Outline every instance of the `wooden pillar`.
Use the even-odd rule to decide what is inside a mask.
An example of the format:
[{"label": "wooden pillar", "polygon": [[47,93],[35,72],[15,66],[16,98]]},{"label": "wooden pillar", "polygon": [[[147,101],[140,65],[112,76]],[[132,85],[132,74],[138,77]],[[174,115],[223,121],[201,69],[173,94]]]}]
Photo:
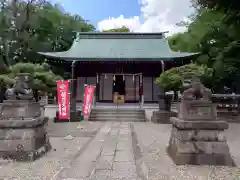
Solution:
[{"label": "wooden pillar", "polygon": [[[139,80],[139,78],[138,74],[135,78],[134,83],[134,101],[136,102],[137,97],[136,96],[137,92],[136,94],[136,84],[137,86],[136,81],[137,77]],[[135,76],[135,75],[134,74],[134,76]]]},{"label": "wooden pillar", "polygon": [[[159,109],[164,109],[165,107],[164,100],[159,98],[158,99],[159,103],[158,101],[159,105]],[[165,66],[164,61],[161,60],[161,68],[162,72],[160,73],[164,73],[165,69]],[[159,87],[159,93],[157,94],[161,95],[165,95],[165,89]]]},{"label": "wooden pillar", "polygon": [[77,92],[76,94],[77,83],[75,75],[75,65],[76,61],[73,61],[71,67],[71,72],[72,70],[71,75],[72,82],[71,80],[72,84],[71,82],[72,88],[71,101],[71,105],[72,113],[73,111],[75,115],[76,109],[76,96]]},{"label": "wooden pillar", "polygon": [[164,61],[161,60],[161,68],[162,72],[161,73],[165,72],[165,65]]},{"label": "wooden pillar", "polygon": [[154,78],[153,75],[151,80],[152,82],[151,81],[152,87],[152,101],[154,101]]},{"label": "wooden pillar", "polygon": [[139,88],[140,102],[140,107],[142,107],[144,102],[143,103],[144,99],[143,93],[144,95],[143,90],[143,75],[141,72],[140,77]]},{"label": "wooden pillar", "polygon": [[99,89],[100,85],[99,87],[99,82],[100,78],[98,72],[96,75],[96,101],[99,101],[99,91],[100,93]]}]

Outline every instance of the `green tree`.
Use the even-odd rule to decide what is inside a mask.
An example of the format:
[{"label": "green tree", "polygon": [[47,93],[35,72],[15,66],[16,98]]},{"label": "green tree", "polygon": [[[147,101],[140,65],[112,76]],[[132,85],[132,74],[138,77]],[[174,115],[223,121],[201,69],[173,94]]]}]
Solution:
[{"label": "green tree", "polygon": [[[227,25],[236,30],[236,32],[237,34],[240,30],[240,8],[239,4],[237,0],[231,0],[227,1],[221,0],[192,0],[193,4],[197,7],[201,7],[205,8],[219,11],[224,12],[225,16],[223,20],[223,23],[227,24]],[[240,39],[240,36],[238,36],[239,37]]]},{"label": "green tree", "polygon": [[73,31],[94,31],[95,29],[93,25],[89,24],[79,16],[73,16],[64,12],[59,6],[53,5],[47,1],[43,0],[14,0],[10,1],[6,0],[1,0],[0,7],[0,26],[1,24],[0,35],[1,59],[5,64],[10,65],[19,62],[23,62],[44,63],[44,57],[40,56],[35,52],[40,51],[64,51],[70,47],[74,38],[75,32]]},{"label": "green tree", "polygon": [[[196,60],[201,64],[206,64],[211,67],[213,63],[212,61],[216,56],[220,46],[216,47],[215,45],[220,42],[216,39],[220,36],[220,30],[223,36],[224,31],[225,33],[226,27],[220,22],[225,14],[211,10],[205,9],[199,9],[196,14],[192,15],[189,22],[183,24],[187,27],[187,31],[183,33],[179,33],[169,37],[169,42],[170,46],[173,50],[187,52],[201,52],[201,56]],[[225,37],[229,37],[226,34]]]},{"label": "green tree", "polygon": [[240,41],[232,41],[232,42],[227,45],[229,46],[224,47],[222,51],[217,55],[216,60],[213,66],[214,70],[214,75],[218,81],[219,85],[222,81],[225,85],[231,86],[232,82],[233,83],[239,82],[240,74],[240,53],[239,55],[240,49]]},{"label": "green tree", "polygon": [[48,92],[55,92],[56,90],[56,81],[62,79],[62,77],[54,74],[51,70],[48,64],[44,63],[42,64],[22,63],[18,63],[14,65],[9,67],[8,72],[5,73],[0,75],[0,81],[4,87],[4,85],[9,85],[14,84],[15,80],[14,79],[18,73],[29,73],[32,75],[33,79],[33,89],[37,91]]},{"label": "green tree", "polygon": [[236,24],[232,23],[226,22],[226,18],[228,14],[222,10],[218,8],[207,8],[203,6],[198,6],[195,14],[191,16],[188,22],[182,22],[181,25],[187,26],[187,31],[183,33],[176,34],[169,38],[169,43],[172,49],[178,51],[197,52],[195,51],[201,52],[201,55],[197,58],[196,63],[206,65],[210,68],[213,68],[214,73],[213,74],[214,83],[213,84],[219,87],[227,86],[231,86],[239,83],[239,76],[236,75],[240,73],[239,58],[238,53],[240,49],[239,48],[240,38],[238,28]]},{"label": "green tree", "polygon": [[130,29],[128,28],[129,27],[123,26],[119,28],[109,29],[110,30],[105,30],[102,32],[130,32]]},{"label": "green tree", "polygon": [[189,74],[200,78],[206,86],[209,86],[209,82],[211,82],[213,70],[212,69],[207,67],[208,66],[193,64],[187,64],[189,65],[179,66],[181,67],[172,68],[166,71],[159,76],[155,81],[156,85],[163,88],[166,91],[170,91],[170,90],[174,91],[178,91],[182,87],[182,83],[185,77],[189,76]]}]

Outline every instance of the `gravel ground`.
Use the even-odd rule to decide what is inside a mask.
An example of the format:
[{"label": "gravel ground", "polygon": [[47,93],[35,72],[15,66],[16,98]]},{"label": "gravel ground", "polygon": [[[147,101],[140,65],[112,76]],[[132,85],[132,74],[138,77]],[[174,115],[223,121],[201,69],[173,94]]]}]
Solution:
[{"label": "gravel ground", "polygon": [[[229,180],[240,180],[240,155],[239,151],[240,147],[239,135],[240,124],[230,124],[230,128],[226,132],[231,153],[237,166],[233,168],[216,166],[176,166],[168,156],[166,153],[166,149],[171,131],[171,125],[155,124],[148,122],[135,122],[133,123],[129,122],[131,125],[136,141],[133,141],[133,146],[139,145],[134,151],[138,171],[138,169],[142,170],[144,175],[147,175],[149,180]],[[69,167],[72,161],[80,157],[80,151],[86,147],[100,129],[104,126],[105,122],[93,122],[83,121],[79,123],[54,123],[50,121],[47,128],[50,136],[50,139],[53,149],[37,161],[29,163],[23,163],[0,160],[0,180],[54,180],[63,168]],[[89,151],[96,148],[87,149],[83,152]]]},{"label": "gravel ground", "polygon": [[240,180],[240,155],[239,151],[240,147],[239,134],[240,124],[230,124],[230,129],[226,132],[231,153],[236,164],[238,166],[233,168],[227,167],[217,166],[176,166],[167,154],[166,149],[170,135],[171,125],[164,125],[160,124],[158,125],[150,123],[134,123],[134,130],[136,134],[138,142],[142,157],[141,161],[142,163],[142,170],[149,180],[213,180]]},{"label": "gravel ground", "polygon": [[53,123],[53,121],[51,120],[49,120],[47,128],[49,136],[52,137],[63,137],[68,135],[69,134],[70,134],[75,137],[91,137],[95,135],[96,135],[97,131],[102,127],[104,123],[102,122],[94,122],[84,121],[77,123],[79,122],[63,123]]},{"label": "gravel ground", "polygon": [[[55,176],[59,173],[62,168],[69,166],[69,163],[75,159],[79,152],[94,136],[104,123],[99,122],[93,123],[85,121],[78,123],[54,123],[50,120],[47,127],[50,137],[50,141],[53,149],[44,156],[34,162],[28,162],[30,163],[22,162],[16,162],[4,160],[0,160],[0,180],[53,180]],[[70,134],[72,136],[67,136]]]},{"label": "gravel ground", "polygon": [[67,165],[78,151],[80,150],[89,139],[90,138],[81,138],[77,137],[70,141],[69,140],[65,140],[62,138],[50,138],[51,143],[53,147],[53,149],[44,156],[38,160],[34,162],[25,163],[25,162],[14,162],[8,161],[10,162],[4,161],[0,162],[0,179],[9,180],[50,180],[60,171],[61,167],[67,166]]}]

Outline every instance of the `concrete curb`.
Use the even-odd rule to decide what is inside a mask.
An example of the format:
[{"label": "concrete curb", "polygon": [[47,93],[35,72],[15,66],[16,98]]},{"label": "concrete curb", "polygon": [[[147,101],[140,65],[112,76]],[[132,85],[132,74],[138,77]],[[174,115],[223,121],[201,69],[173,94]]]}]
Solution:
[{"label": "concrete curb", "polygon": [[132,144],[133,150],[135,161],[136,168],[138,176],[143,180],[148,180],[149,176],[148,178],[148,169],[146,165],[143,160],[143,156],[138,144],[138,141],[136,131],[135,133],[133,124],[130,124],[130,127],[132,135]]}]

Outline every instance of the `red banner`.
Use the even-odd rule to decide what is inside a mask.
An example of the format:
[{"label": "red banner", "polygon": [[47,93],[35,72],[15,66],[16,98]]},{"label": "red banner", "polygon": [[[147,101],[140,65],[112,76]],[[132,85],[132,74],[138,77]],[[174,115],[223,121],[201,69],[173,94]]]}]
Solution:
[{"label": "red banner", "polygon": [[84,117],[89,115],[91,108],[92,103],[93,101],[94,95],[94,91],[96,86],[91,85],[87,85],[86,87],[85,85],[84,101],[84,103],[82,109],[82,114]]},{"label": "red banner", "polygon": [[59,119],[69,119],[70,117],[70,108],[69,106],[70,102],[69,104],[70,99],[69,88],[69,81],[67,80],[63,80],[65,81],[57,81],[57,88],[58,102],[58,106],[59,114],[58,112]]}]

